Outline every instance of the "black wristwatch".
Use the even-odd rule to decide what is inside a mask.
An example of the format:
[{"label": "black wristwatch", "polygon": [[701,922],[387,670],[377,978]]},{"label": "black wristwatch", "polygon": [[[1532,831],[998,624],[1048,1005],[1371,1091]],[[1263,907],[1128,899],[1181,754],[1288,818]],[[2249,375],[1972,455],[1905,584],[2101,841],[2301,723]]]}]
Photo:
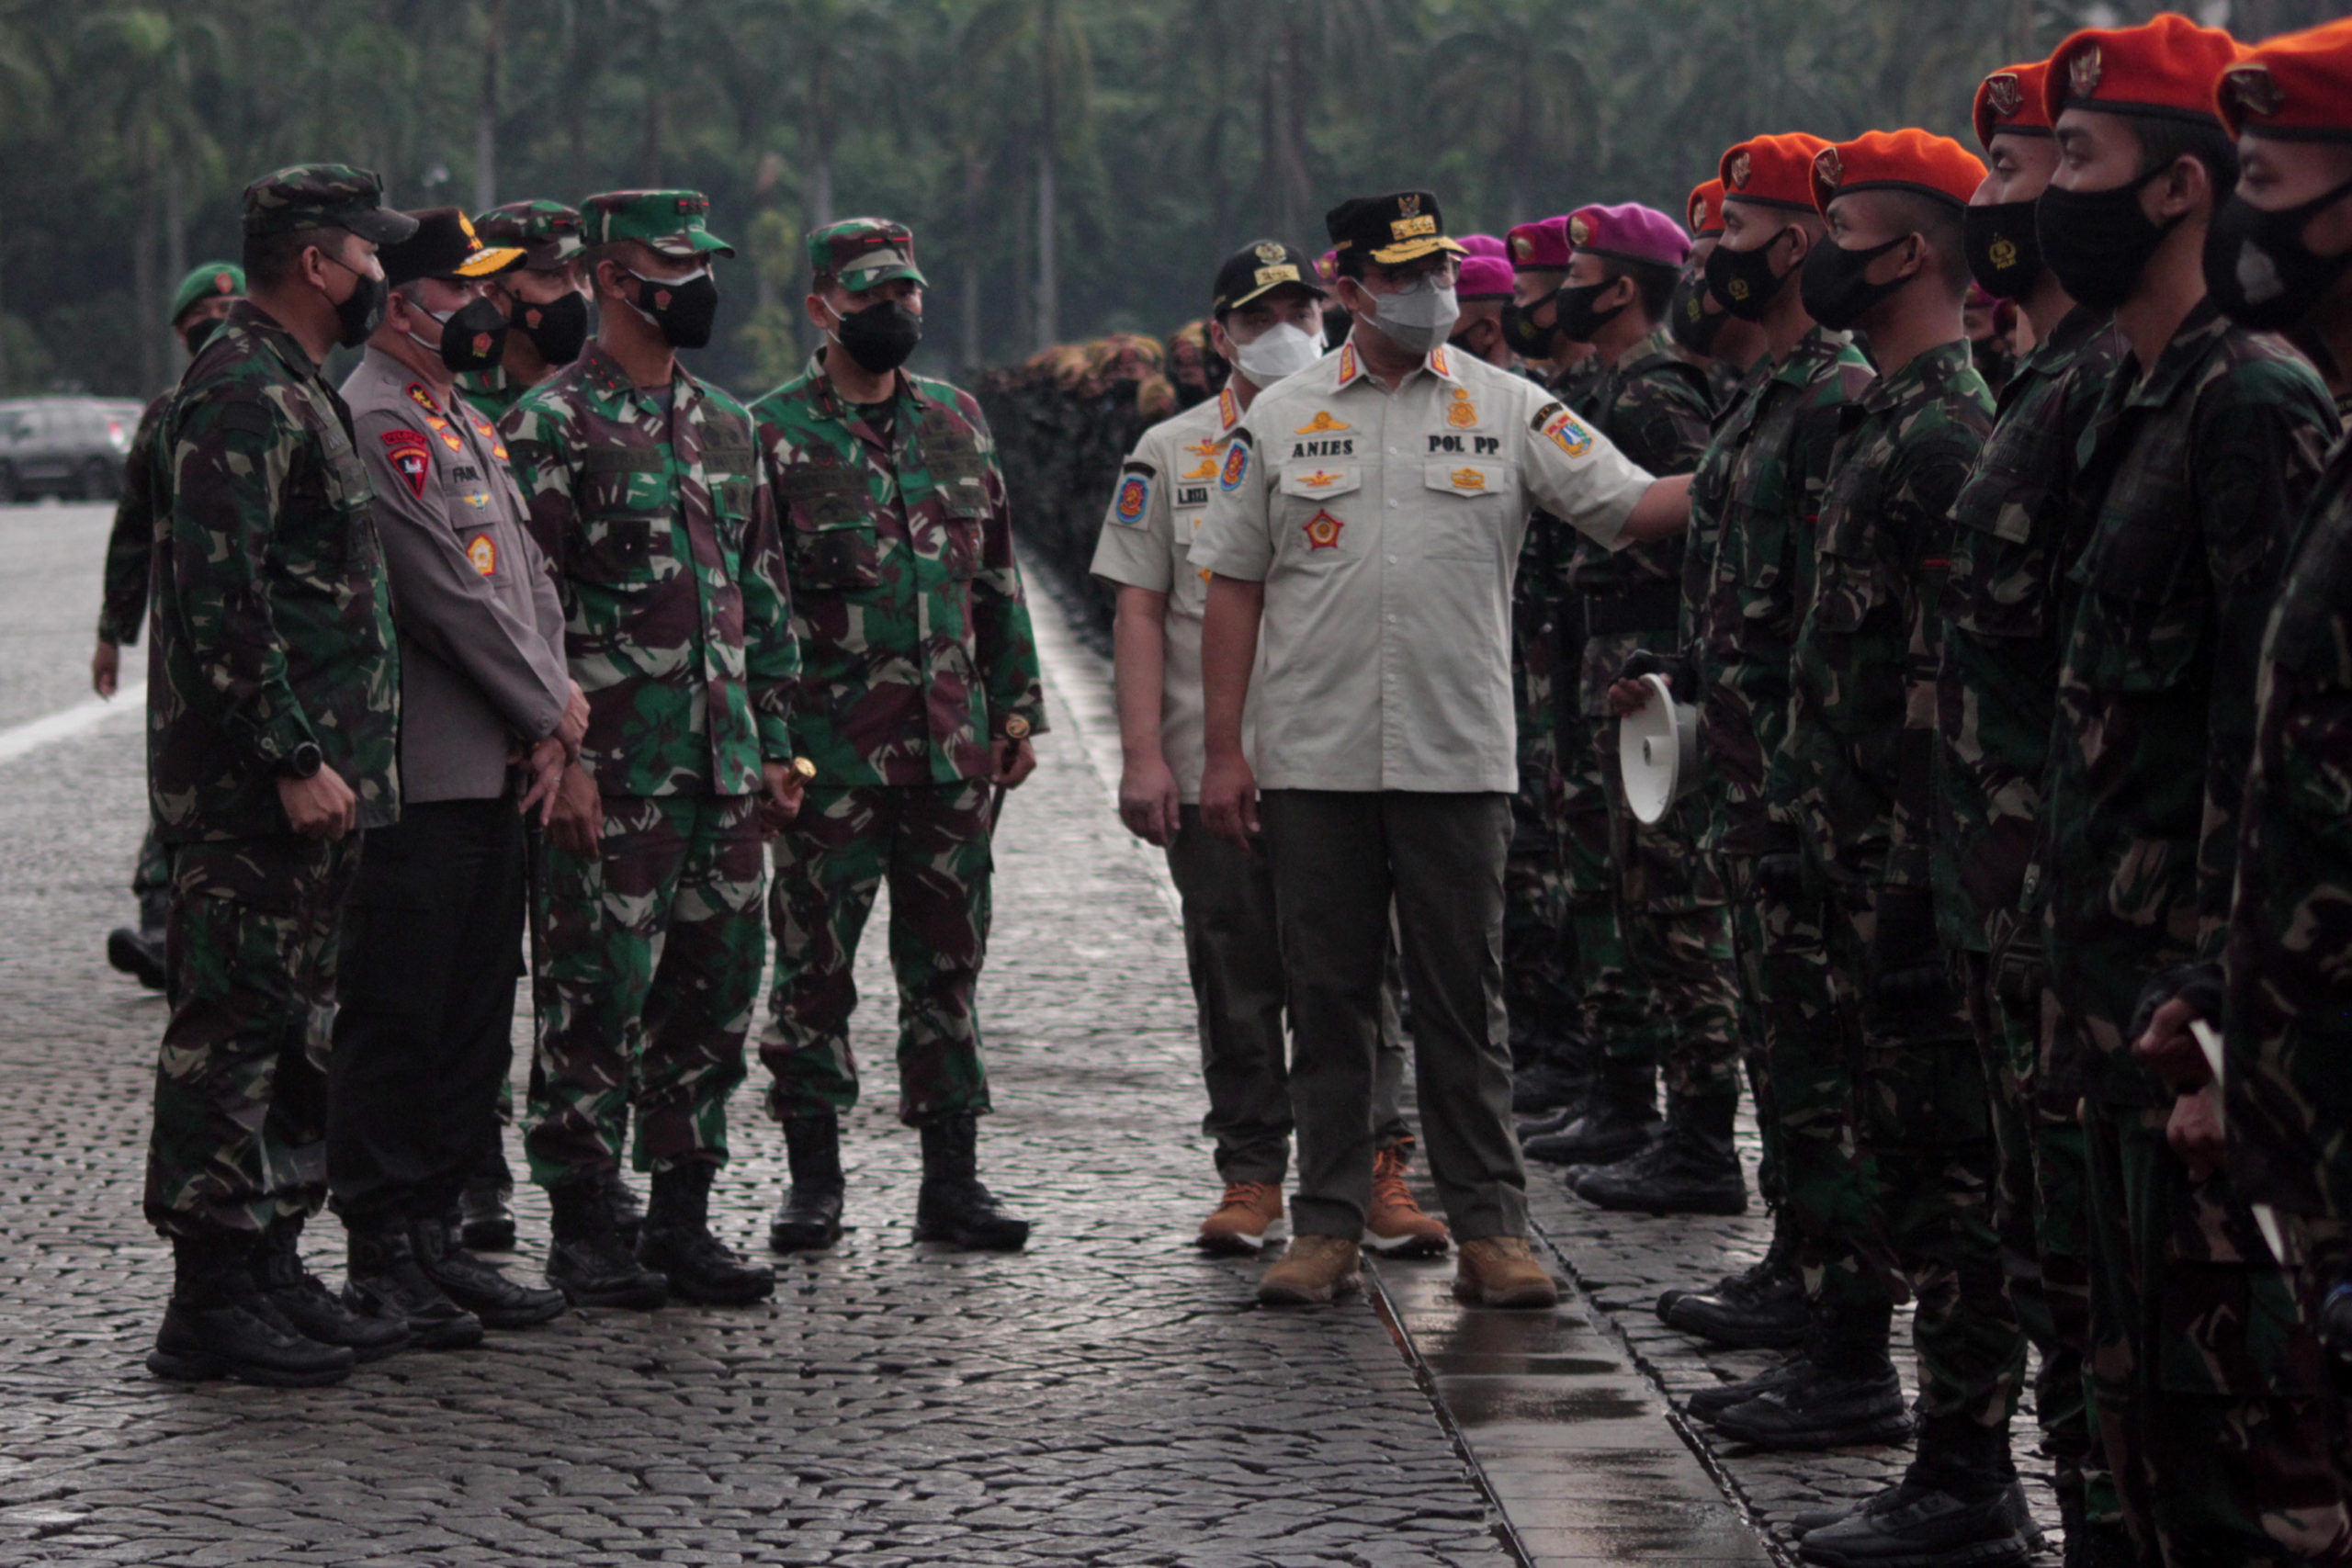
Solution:
[{"label": "black wristwatch", "polygon": [[278,772],[284,776],[299,780],[307,780],[316,775],[322,770],[323,759],[320,747],[313,741],[306,740],[301,742],[279,763]]}]

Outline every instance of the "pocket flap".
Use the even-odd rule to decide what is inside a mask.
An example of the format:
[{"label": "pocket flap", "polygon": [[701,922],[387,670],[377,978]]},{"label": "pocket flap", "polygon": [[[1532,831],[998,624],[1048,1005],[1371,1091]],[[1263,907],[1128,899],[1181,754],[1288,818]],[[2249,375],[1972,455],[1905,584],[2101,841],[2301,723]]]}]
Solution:
[{"label": "pocket flap", "polygon": [[1425,483],[1428,489],[1470,497],[1498,493],[1506,488],[1506,469],[1502,464],[1489,460],[1454,458],[1430,461],[1425,465]]},{"label": "pocket flap", "polygon": [[1360,466],[1351,463],[1316,463],[1312,461],[1288,464],[1283,470],[1280,488],[1283,494],[1317,500],[1350,493],[1359,489],[1362,483]]}]

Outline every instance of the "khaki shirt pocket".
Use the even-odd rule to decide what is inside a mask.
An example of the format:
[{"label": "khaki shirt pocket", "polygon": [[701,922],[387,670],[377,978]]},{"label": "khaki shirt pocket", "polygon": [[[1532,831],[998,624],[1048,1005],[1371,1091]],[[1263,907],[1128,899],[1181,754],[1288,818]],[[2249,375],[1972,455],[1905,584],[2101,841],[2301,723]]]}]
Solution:
[{"label": "khaki shirt pocket", "polygon": [[1458,457],[1428,461],[1424,466],[1424,485],[1430,502],[1424,518],[1427,558],[1495,565],[1504,558],[1509,522],[1507,499],[1511,488],[1509,466],[1496,460]]},{"label": "khaki shirt pocket", "polygon": [[1280,476],[1273,503],[1278,558],[1295,565],[1317,566],[1349,558],[1359,549],[1350,521],[1330,508],[1340,499],[1361,491],[1363,475],[1357,463],[1342,461],[1319,463],[1309,460],[1286,464]]}]

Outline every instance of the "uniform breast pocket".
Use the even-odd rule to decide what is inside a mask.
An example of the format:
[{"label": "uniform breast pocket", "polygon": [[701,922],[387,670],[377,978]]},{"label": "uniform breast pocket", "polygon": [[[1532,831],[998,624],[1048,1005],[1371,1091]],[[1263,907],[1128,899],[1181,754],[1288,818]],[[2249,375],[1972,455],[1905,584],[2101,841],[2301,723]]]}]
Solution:
[{"label": "uniform breast pocket", "polygon": [[1428,501],[1425,556],[1430,559],[1491,565],[1501,562],[1505,550],[1509,471],[1505,465],[1491,460],[1456,459],[1427,462],[1424,468],[1424,486]]},{"label": "uniform breast pocket", "polygon": [[795,468],[784,473],[781,498],[786,514],[790,576],[796,586],[837,592],[868,590],[880,584],[878,540],[868,517],[865,482],[862,473],[843,468]]},{"label": "uniform breast pocket", "polygon": [[583,580],[624,590],[647,586],[675,574],[680,566],[672,549],[669,515],[615,511],[591,513],[582,524],[582,548],[571,566],[574,574]]},{"label": "uniform breast pocket", "polygon": [[2310,683],[2352,692],[2352,529],[2324,517],[2290,564],[2279,594],[2270,640],[2272,657],[2277,663],[2295,671]]},{"label": "uniform breast pocket", "polygon": [[985,517],[981,512],[947,512],[940,519],[939,558],[945,575],[953,581],[968,581],[977,575],[982,563]]},{"label": "uniform breast pocket", "polygon": [[2172,690],[2196,678],[2210,619],[2211,595],[2194,534],[2188,526],[2151,529],[2143,512],[2130,528],[2103,527],[2070,573],[2085,592],[2070,657],[2077,678],[2093,689],[2141,694]]},{"label": "uniform breast pocket", "polygon": [[1356,464],[1305,461],[1286,465],[1280,477],[1274,506],[1279,533],[1278,557],[1295,565],[1313,566],[1337,561],[1357,553],[1356,527],[1333,508],[1343,499],[1361,491],[1362,472]]},{"label": "uniform breast pocket", "polygon": [[1943,613],[1957,628],[1980,637],[2037,638],[2045,635],[2051,619],[2047,556],[2035,543],[2020,543],[1966,523],[1956,523],[1952,530],[1951,566],[1940,604]]}]

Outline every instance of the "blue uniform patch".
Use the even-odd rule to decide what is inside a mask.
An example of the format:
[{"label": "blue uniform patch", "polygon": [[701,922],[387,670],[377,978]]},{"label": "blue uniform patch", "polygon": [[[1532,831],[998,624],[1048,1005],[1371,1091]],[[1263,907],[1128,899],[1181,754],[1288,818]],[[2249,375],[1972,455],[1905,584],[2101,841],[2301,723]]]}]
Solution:
[{"label": "blue uniform patch", "polygon": [[1250,448],[1245,441],[1236,440],[1228,448],[1219,479],[1220,488],[1224,491],[1229,493],[1239,489],[1247,474],[1250,458]]},{"label": "blue uniform patch", "polygon": [[1141,523],[1148,507],[1150,493],[1150,480],[1142,474],[1129,473],[1121,480],[1117,490],[1114,511],[1114,517],[1123,525],[1135,525]]}]

